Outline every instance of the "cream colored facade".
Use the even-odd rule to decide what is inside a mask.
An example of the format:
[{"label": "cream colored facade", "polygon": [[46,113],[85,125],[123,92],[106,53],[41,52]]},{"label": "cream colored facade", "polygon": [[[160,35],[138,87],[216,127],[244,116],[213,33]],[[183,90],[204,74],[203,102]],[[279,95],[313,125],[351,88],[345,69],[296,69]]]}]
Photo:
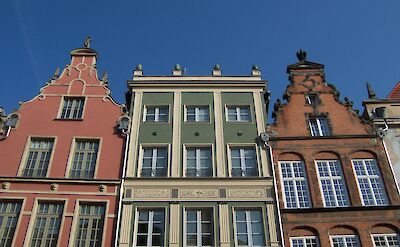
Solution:
[{"label": "cream colored facade", "polygon": [[[219,68],[214,68],[212,76],[183,76],[179,67],[174,68],[172,76],[144,76],[140,66],[134,71],[134,78],[127,83],[132,96],[130,108],[131,118],[130,139],[126,173],[124,180],[119,246],[137,246],[139,241],[143,241],[150,245],[155,245],[154,240],[148,240],[153,231],[146,228],[147,235],[140,229],[139,224],[153,224],[153,209],[164,216],[161,246],[189,246],[190,231],[188,219],[189,211],[200,211],[205,208],[211,213],[211,229],[206,230],[211,236],[211,246],[236,246],[246,237],[247,246],[256,246],[262,237],[265,246],[280,246],[276,203],[273,190],[273,180],[268,151],[258,140],[261,133],[265,132],[265,105],[263,96],[266,83],[260,76],[260,70],[253,68],[251,76],[222,76]],[[211,150],[211,170],[209,176],[187,176],[188,162],[187,151],[189,147],[198,148],[205,147]],[[143,173],[144,166],[149,163],[156,164],[158,156],[153,157],[151,161],[146,160],[148,150],[160,148],[167,151],[166,172],[163,176],[154,175],[158,171],[152,172],[151,177]],[[198,122],[186,122],[189,109],[197,108],[208,109],[208,121]],[[251,117],[245,121],[230,121],[227,114],[232,108],[237,109],[239,116],[242,108],[250,112]],[[163,121],[146,121],[148,112],[153,111],[157,113],[168,109],[168,117]],[[241,214],[246,215],[245,223],[249,227],[253,226],[252,232],[243,232],[239,227]],[[202,246],[205,236],[201,234],[201,219],[197,226],[197,242],[195,246]],[[256,172],[249,177],[244,169],[255,160]],[[241,165],[242,172],[239,176],[234,172],[238,161]],[[140,212],[146,212],[147,222],[137,216]],[[242,156],[242,152],[254,154],[253,158]],[[240,157],[232,158],[236,151],[240,149]],[[260,215],[256,220],[253,215]],[[155,239],[160,237],[152,235]]]},{"label": "cream colored facade", "polygon": [[[397,185],[397,189],[399,193],[400,183],[400,99],[381,99],[371,98],[363,102],[365,109],[364,115],[374,123],[375,129],[381,132],[382,140],[385,150],[387,156],[390,162],[391,166]],[[376,109],[381,107],[385,107],[385,118],[379,117],[376,116]]]}]

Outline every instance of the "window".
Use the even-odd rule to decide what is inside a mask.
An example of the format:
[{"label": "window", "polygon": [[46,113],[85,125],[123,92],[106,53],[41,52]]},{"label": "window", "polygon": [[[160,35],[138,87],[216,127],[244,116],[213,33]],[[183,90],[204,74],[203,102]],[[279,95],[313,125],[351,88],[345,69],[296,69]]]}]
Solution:
[{"label": "window", "polygon": [[342,236],[331,236],[331,239],[332,247],[360,247],[358,239],[355,235],[344,235]]},{"label": "window", "polygon": [[231,147],[230,150],[231,166],[232,164],[231,176],[236,177],[240,177],[240,176],[244,177],[251,176],[258,176],[258,172],[256,158],[256,152],[254,147]]},{"label": "window", "polygon": [[210,120],[209,107],[207,106],[187,106],[186,109],[186,116],[185,121],[190,122],[209,122]]},{"label": "window", "polygon": [[212,209],[189,209],[185,211],[184,240],[184,246],[194,246],[198,247],[205,246],[214,246],[213,239],[213,224]]},{"label": "window", "polygon": [[29,145],[29,149],[28,156],[26,160],[25,166],[21,174],[26,177],[45,177],[47,172],[50,161],[52,150],[53,148],[54,140],[41,138],[32,138]]},{"label": "window", "polygon": [[320,246],[318,245],[316,236],[306,236],[302,237],[291,237],[290,239],[291,247],[316,247]]},{"label": "window", "polygon": [[94,178],[95,170],[97,159],[99,144],[99,140],[87,140],[79,139],[81,140],[76,140],[74,150],[72,166],[70,172],[70,178],[76,178],[80,179],[89,178]]},{"label": "window", "polygon": [[187,147],[186,150],[186,176],[189,177],[208,177],[213,175],[212,164],[212,157],[211,148],[209,147]]},{"label": "window", "polygon": [[356,160],[352,160],[353,166],[356,176],[359,192],[362,199],[363,206],[383,205],[387,205],[387,199],[383,184],[381,178],[379,170],[375,159],[357,159]]},{"label": "window", "polygon": [[317,94],[308,94],[304,97],[306,97],[306,103],[307,105],[311,105],[314,106],[319,104],[320,102],[319,98]]},{"label": "window", "polygon": [[35,222],[31,241],[30,246],[33,247],[53,247],[57,246],[57,244],[63,209],[63,205],[58,203],[39,203]]},{"label": "window", "polygon": [[374,244],[374,247],[398,247],[400,246],[399,243],[398,235],[396,234],[373,234],[372,236]]},{"label": "window", "polygon": [[318,160],[316,162],[320,184],[320,188],[323,195],[324,207],[338,207],[349,206],[349,200],[348,195],[343,177],[343,175],[339,161],[335,160],[325,160],[327,161]]},{"label": "window", "polygon": [[62,111],[60,117],[62,119],[82,119],[83,111],[84,107],[85,99],[84,97],[64,97]]},{"label": "window", "polygon": [[144,147],[143,150],[142,166],[141,175],[143,177],[163,177],[167,176],[167,168],[168,160],[167,147]]},{"label": "window", "polygon": [[8,202],[0,201],[0,246],[7,247],[11,247],[12,245],[13,238],[16,230],[16,227],[19,215],[21,208],[21,203],[17,202]]},{"label": "window", "polygon": [[280,166],[282,179],[282,184],[284,196],[284,202],[286,208],[308,208],[311,206],[305,169],[303,162],[299,161],[279,161]]},{"label": "window", "polygon": [[248,106],[227,106],[227,121],[232,122],[250,122],[252,121],[250,107]]},{"label": "window", "polygon": [[76,234],[75,245],[77,247],[98,247],[102,246],[102,237],[103,233],[104,221],[105,207],[102,205],[95,205],[83,204],[79,206],[79,213],[78,226]]},{"label": "window", "polygon": [[136,221],[134,229],[135,229],[134,246],[164,246],[165,222],[165,216],[164,210],[160,209],[139,209],[137,213]]},{"label": "window", "polygon": [[327,136],[331,135],[327,119],[326,117],[310,117],[309,122],[309,126],[311,131],[311,135],[314,136]]},{"label": "window", "polygon": [[144,121],[147,122],[168,122],[169,114],[169,107],[167,106],[146,106],[145,109],[145,116]]},{"label": "window", "polygon": [[265,240],[263,222],[263,218],[261,210],[257,209],[241,210],[236,210],[234,218],[235,224],[235,246],[265,246]]}]

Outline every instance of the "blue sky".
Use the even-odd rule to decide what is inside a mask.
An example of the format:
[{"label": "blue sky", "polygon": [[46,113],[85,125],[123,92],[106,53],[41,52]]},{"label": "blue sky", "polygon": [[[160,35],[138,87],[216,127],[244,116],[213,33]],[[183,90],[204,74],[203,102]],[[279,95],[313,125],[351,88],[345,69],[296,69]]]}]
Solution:
[{"label": "blue sky", "polygon": [[301,48],[308,52],[308,60],[325,64],[327,82],[335,84],[341,93],[341,98],[348,95],[355,103],[355,107],[361,110],[361,101],[366,98],[365,82],[370,82],[380,98],[385,97],[400,79],[400,0],[373,1],[367,0],[341,1],[328,1],[314,0],[300,1],[234,0],[190,0],[102,1],[49,1],[10,0],[0,3],[0,45],[1,77],[0,106],[4,107],[7,113],[18,107],[18,102],[28,100],[36,95],[58,66],[62,68],[70,61],[69,51],[81,47],[85,36],[90,35],[92,39],[91,47],[99,52],[98,73],[107,70],[113,97],[122,104],[124,100],[123,95],[126,90],[126,80],[132,78],[132,72],[136,64],[143,63],[144,75],[169,75],[173,66],[178,63],[187,69],[187,75],[209,75],[215,64],[221,64],[223,75],[249,75],[252,64],[258,64],[262,71],[263,78],[269,81],[273,104],[277,97],[281,97],[288,83],[286,71],[287,65],[297,62],[295,52]]}]

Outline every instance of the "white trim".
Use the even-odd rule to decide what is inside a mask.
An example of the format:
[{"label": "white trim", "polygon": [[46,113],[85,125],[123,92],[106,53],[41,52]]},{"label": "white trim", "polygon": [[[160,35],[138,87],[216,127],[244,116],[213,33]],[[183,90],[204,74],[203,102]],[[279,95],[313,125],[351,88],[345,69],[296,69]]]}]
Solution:
[{"label": "white trim", "polygon": [[[211,117],[210,110],[211,106],[209,105],[195,104],[193,105],[189,104],[185,104],[184,107],[184,122],[187,123],[197,123],[195,124],[204,123],[211,123]],[[205,121],[199,120],[199,112],[200,108],[207,108],[207,112],[208,120]],[[188,107],[193,107],[195,111],[194,117],[195,115],[195,120],[193,121],[189,121],[187,120],[188,112]]]},{"label": "white trim", "polygon": [[319,244],[318,237],[313,235],[314,236],[303,236],[293,237],[289,237],[290,243],[290,247],[294,247],[293,246],[292,240],[300,239],[304,241],[301,242],[303,242],[303,246],[305,247],[309,247],[307,246],[306,246],[306,242],[304,242],[308,239],[314,239],[316,244],[316,247],[317,247],[321,246]]},{"label": "white trim", "polygon": [[[76,120],[80,120],[84,119],[86,104],[87,106],[87,96],[83,95],[63,95],[61,98],[61,100],[56,118],[58,120]],[[65,99],[67,98],[79,98],[83,99],[83,103],[82,114],[80,118],[62,118],[62,112],[64,107]],[[71,84],[68,86],[72,85],[72,81]],[[85,90],[84,88],[83,90]],[[71,110],[72,112],[72,109]]]},{"label": "white trim", "polygon": [[[347,188],[342,169],[341,164],[339,160],[316,160],[314,161],[317,172],[318,181],[320,189],[321,195],[323,201],[324,207],[348,207],[350,206],[350,202]],[[332,190],[330,191],[333,193],[335,206],[327,206],[326,203],[322,184],[322,180],[330,181],[329,182]],[[339,181],[343,187],[344,195],[347,205],[339,205],[337,192],[335,188],[335,183],[334,185],[333,181]],[[318,166],[318,162],[322,162],[326,164],[328,168],[328,171],[329,175],[327,176],[321,177],[321,175]],[[341,175],[337,176],[332,175],[330,167],[331,166],[331,162],[336,162],[337,164],[338,170],[340,174]]]},{"label": "white trim", "polygon": [[[284,203],[285,208],[308,208],[312,207],[312,204],[310,196],[310,190],[309,188],[307,174],[304,162],[299,160],[294,160],[290,161],[278,161],[280,173],[281,188],[282,196]],[[300,207],[299,204],[300,204],[298,196],[297,187],[294,182],[294,189],[296,201],[296,207],[288,207],[286,198],[285,193],[284,181],[281,164],[284,163],[290,163],[290,167],[292,175],[294,174],[293,163],[297,162],[296,163],[301,163],[303,170],[304,176],[303,178],[293,177],[289,178],[285,178],[285,180],[296,181],[305,181],[307,190],[306,192],[307,194],[308,203],[308,207]]]},{"label": "white trim", "polygon": [[347,243],[346,238],[355,238],[357,245],[357,247],[360,247],[360,241],[358,237],[359,236],[353,235],[330,235],[329,238],[330,238],[331,246],[333,247],[333,239],[336,238],[343,239],[344,241],[345,246],[343,247],[347,247]]},{"label": "white trim", "polygon": [[[229,123],[253,123],[253,112],[252,108],[250,104],[238,104],[240,105],[232,104],[226,104],[225,107],[225,121]],[[249,116],[250,120],[241,120],[241,109],[243,109],[246,108],[249,110]],[[228,115],[228,109],[230,109],[231,108],[235,108],[235,113],[237,120],[229,120]]]},{"label": "white trim", "polygon": [[[140,144],[139,147],[139,156],[137,173],[137,177],[142,177],[141,175],[143,162],[144,148],[151,148],[153,149],[152,164],[152,169],[154,164],[153,164],[156,157],[154,157],[154,150],[157,148],[166,148],[167,159],[166,170],[167,168],[167,173],[166,177],[169,177],[170,175],[171,168],[170,165],[170,144],[165,144],[161,143],[157,144],[149,144],[145,143],[147,144]],[[154,178],[159,178],[161,177],[154,176]]]},{"label": "white trim", "polygon": [[[252,220],[250,215],[250,211],[258,211],[260,212],[262,217],[259,222],[262,226],[263,227],[262,232],[264,243],[265,244],[267,243],[266,232],[265,218],[264,211],[263,207],[249,207],[251,208],[243,207],[233,207],[233,218],[234,238],[235,246],[252,246],[250,247],[256,246],[260,246],[258,245],[254,245],[253,242],[252,233],[253,235],[252,226]],[[245,212],[246,228],[247,232],[246,233],[248,241],[248,245],[239,245],[238,242],[237,236],[238,234],[237,230],[236,213],[236,212],[240,210]]]},{"label": "white trim", "polygon": [[[311,134],[311,136],[330,136],[331,134],[331,130],[330,130],[327,117],[323,116],[310,116],[308,120]],[[313,134],[312,120],[315,120],[317,131],[318,133]]]},{"label": "white trim", "polygon": [[[209,148],[211,153],[211,158],[210,156],[211,162],[211,176],[204,176],[207,177],[215,177],[216,175],[216,170],[214,160],[214,146],[215,145],[206,143],[204,144],[183,144],[183,169],[182,173],[183,177],[187,177],[186,173],[187,167],[187,149],[190,148],[196,148],[196,150],[198,150],[200,148]],[[197,151],[196,152],[196,169],[198,164],[197,164],[199,160],[197,156]],[[197,177],[199,176],[195,176],[193,177]]]},{"label": "white trim", "polygon": [[383,246],[390,246],[387,237],[396,237],[397,239],[398,244],[400,240],[399,237],[399,235],[395,233],[388,233],[386,234],[371,234],[371,237],[373,244],[374,247],[384,247],[382,246],[377,246],[375,242],[374,237],[384,237],[386,245]]},{"label": "white trim", "polygon": [[[164,104],[166,105],[159,104],[155,105],[145,104],[143,110],[142,122],[147,123],[169,123],[170,121],[170,115],[171,106],[168,104]],[[160,114],[160,108],[164,108],[165,106],[167,109],[167,120],[165,121],[161,121],[159,120]],[[147,109],[150,108],[154,108],[155,110],[154,117],[154,121],[150,121],[146,120],[147,116]]]},{"label": "white trim", "polygon": [[[164,215],[164,232],[160,233],[163,235],[163,243],[165,243],[161,246],[165,246],[169,243],[166,243],[166,237],[167,233],[166,229],[167,215],[166,208],[164,207],[149,207],[141,206],[135,208],[133,234],[133,245],[131,246],[136,246],[137,236],[138,230],[137,232],[138,227],[139,211],[141,210],[145,210],[149,213],[148,222],[149,220],[147,234],[151,233],[152,234],[153,233],[152,229],[153,225],[153,221],[154,211],[156,210],[163,211]],[[149,238],[148,236],[147,241],[147,246],[153,246],[148,244],[151,243],[152,238],[151,237]]]},{"label": "white trim", "polygon": [[214,211],[215,211],[213,206],[206,207],[202,207],[184,206],[183,209],[183,246],[186,247],[187,245],[187,214],[188,210],[195,211],[196,211],[196,227],[197,231],[196,233],[197,241],[197,245],[198,247],[202,247],[202,233],[203,233],[202,229],[202,225],[203,221],[201,219],[201,211],[203,210],[207,210],[211,211],[211,217],[210,222],[211,226],[211,230],[210,234],[211,240],[212,245],[209,247],[214,246],[215,242],[215,222]]},{"label": "white trim", "polygon": [[233,176],[232,175],[232,162],[231,149],[234,148],[240,148],[240,152],[241,166],[242,169],[245,168],[244,156],[242,156],[243,152],[242,149],[249,148],[253,148],[254,150],[255,156],[254,158],[256,163],[255,166],[257,174],[256,176],[234,176],[243,178],[248,177],[261,177],[260,167],[260,163],[258,157],[259,157],[257,145],[254,143],[239,143],[241,144],[235,143],[229,143],[231,144],[227,144],[228,162],[228,166],[229,172],[228,170],[229,177],[235,177]]}]

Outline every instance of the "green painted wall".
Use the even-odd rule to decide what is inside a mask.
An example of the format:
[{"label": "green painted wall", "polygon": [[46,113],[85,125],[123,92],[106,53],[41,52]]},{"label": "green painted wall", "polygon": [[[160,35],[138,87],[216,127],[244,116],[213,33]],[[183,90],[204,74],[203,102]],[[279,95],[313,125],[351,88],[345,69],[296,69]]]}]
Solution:
[{"label": "green painted wall", "polygon": [[[139,132],[139,144],[144,143],[172,143],[172,132],[173,98],[173,93],[143,93],[142,105]],[[169,122],[143,122],[143,114],[145,105],[149,105],[158,106],[156,105],[162,106],[169,105]]]}]

